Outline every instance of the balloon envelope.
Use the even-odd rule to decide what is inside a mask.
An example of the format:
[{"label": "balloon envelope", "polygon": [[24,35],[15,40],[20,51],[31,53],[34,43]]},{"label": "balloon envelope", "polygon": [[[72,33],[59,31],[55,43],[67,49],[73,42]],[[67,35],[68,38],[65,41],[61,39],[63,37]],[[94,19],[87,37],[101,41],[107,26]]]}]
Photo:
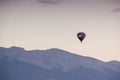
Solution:
[{"label": "balloon envelope", "polygon": [[78,39],[82,42],[86,36],[87,35],[83,32],[81,32],[77,33],[77,35]]}]

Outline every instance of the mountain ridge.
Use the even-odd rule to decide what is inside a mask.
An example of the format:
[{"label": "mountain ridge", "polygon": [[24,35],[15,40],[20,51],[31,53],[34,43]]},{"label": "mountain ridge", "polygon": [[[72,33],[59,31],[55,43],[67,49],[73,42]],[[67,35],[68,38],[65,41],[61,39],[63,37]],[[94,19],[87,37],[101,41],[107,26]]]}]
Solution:
[{"label": "mountain ridge", "polygon": [[[114,75],[113,77],[120,77],[118,76],[120,73],[120,69],[119,65],[120,67],[119,61],[104,62],[97,59],[91,57],[78,55],[67,51],[55,48],[53,48],[45,50],[25,50],[24,48],[18,47],[13,46],[13,47],[8,48],[0,47],[0,59],[3,60],[5,59],[6,60],[11,63],[12,59],[13,60],[17,60],[19,64],[19,61],[24,63],[29,64],[40,67],[41,68],[43,68],[47,70],[57,70],[55,69],[62,71],[62,73],[65,73],[69,74],[68,72],[70,72],[70,76],[71,74],[72,76],[74,72],[77,75],[76,73],[78,73],[82,75],[82,74],[78,72],[82,71],[86,71],[86,73],[87,74],[92,74],[92,72],[94,72],[93,74],[96,75],[94,74],[95,73],[97,73],[104,76],[105,74],[105,76]],[[14,62],[14,61],[12,62],[13,64]],[[101,76],[95,75],[98,76],[99,77]],[[94,76],[89,76],[92,77]],[[118,79],[113,79],[116,80]],[[17,64],[16,62],[15,64]],[[89,70],[87,71],[85,70]]]},{"label": "mountain ridge", "polygon": [[[100,60],[99,59],[87,56],[80,55],[72,52],[69,52],[69,51],[57,48],[52,48],[43,50],[39,49],[27,50],[25,48],[14,46],[12,46],[8,48],[4,47],[0,47],[0,49],[16,49],[25,51],[29,52],[34,51],[32,52],[36,51],[34,52],[47,51],[63,51],[67,53],[74,54],[74,55],[86,57],[98,60],[104,62],[106,62],[106,61]],[[120,62],[120,61],[116,60],[110,60],[112,61],[107,61],[108,62]]]}]

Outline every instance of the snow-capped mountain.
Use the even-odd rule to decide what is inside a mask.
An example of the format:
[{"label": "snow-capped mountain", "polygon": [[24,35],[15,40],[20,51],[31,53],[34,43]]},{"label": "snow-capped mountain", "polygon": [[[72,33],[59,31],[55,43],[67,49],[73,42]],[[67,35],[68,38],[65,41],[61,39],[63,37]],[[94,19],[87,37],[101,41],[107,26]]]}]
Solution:
[{"label": "snow-capped mountain", "polygon": [[[54,73],[54,71],[59,74],[59,72],[62,73],[61,76],[64,72],[64,74],[69,75],[71,75],[67,77],[72,77],[69,80],[74,80],[74,78],[79,78],[76,80],[85,79],[83,80],[88,80],[88,78],[90,78],[89,80],[120,80],[120,63],[119,61],[115,61],[105,62],[98,60],[94,58],[83,56],[68,52],[68,51],[63,50],[55,48],[50,49],[46,50],[25,50],[24,48],[16,47],[13,46],[13,47],[8,48],[0,47],[0,65],[5,65],[9,63],[11,63],[9,66],[14,63],[15,66],[19,67],[18,65],[19,63],[26,66],[22,68],[24,68],[29,65],[31,66],[31,65],[44,70],[49,72],[50,71],[48,70],[53,71],[53,75]],[[52,76],[52,78],[50,79],[44,79],[47,80],[51,80],[53,79],[57,80],[61,80],[58,78],[56,78]],[[63,76],[62,80],[67,80],[64,76]],[[42,73],[38,74],[41,75],[42,75]],[[2,73],[2,72],[0,73],[1,75]],[[86,74],[86,78],[85,76]],[[40,78],[39,80],[41,80]],[[43,78],[42,80],[44,80]]]}]

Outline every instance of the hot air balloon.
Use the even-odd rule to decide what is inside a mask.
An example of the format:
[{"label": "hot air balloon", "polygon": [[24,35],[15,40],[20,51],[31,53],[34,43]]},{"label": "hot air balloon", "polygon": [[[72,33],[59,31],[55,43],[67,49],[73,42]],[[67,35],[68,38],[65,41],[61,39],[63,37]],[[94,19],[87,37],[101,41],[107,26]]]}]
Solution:
[{"label": "hot air balloon", "polygon": [[78,33],[77,34],[78,39],[81,41],[82,44],[82,42],[86,36],[87,35],[83,32],[80,32]]}]

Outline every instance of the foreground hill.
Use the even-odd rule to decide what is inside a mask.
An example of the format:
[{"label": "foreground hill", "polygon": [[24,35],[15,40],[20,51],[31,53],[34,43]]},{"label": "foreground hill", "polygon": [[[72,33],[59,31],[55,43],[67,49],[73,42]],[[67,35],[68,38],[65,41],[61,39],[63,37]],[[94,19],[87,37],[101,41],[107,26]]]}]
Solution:
[{"label": "foreground hill", "polygon": [[12,47],[8,48],[0,47],[0,80],[120,80],[120,63],[119,61],[115,61],[105,62],[98,60],[94,58],[77,55],[66,51],[54,48],[46,50],[30,50],[28,51],[22,48],[18,47]]}]

